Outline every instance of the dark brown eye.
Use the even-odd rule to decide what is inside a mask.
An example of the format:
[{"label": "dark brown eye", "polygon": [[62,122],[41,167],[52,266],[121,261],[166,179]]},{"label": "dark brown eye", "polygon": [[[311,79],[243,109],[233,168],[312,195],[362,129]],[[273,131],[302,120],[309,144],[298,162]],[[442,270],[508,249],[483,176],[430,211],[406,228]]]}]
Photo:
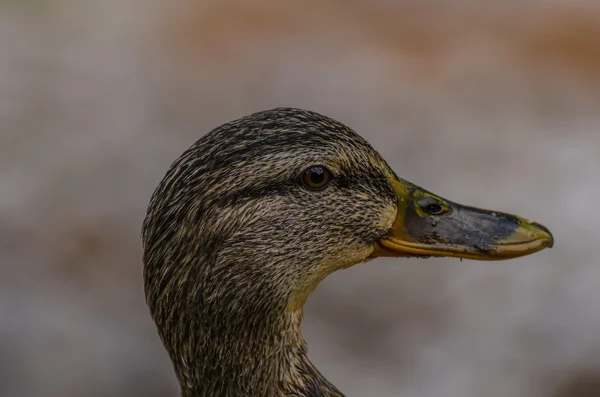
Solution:
[{"label": "dark brown eye", "polygon": [[323,167],[319,166],[315,166],[308,169],[302,174],[301,179],[303,184],[307,187],[314,190],[319,190],[324,188],[328,185],[332,178],[330,171]]}]

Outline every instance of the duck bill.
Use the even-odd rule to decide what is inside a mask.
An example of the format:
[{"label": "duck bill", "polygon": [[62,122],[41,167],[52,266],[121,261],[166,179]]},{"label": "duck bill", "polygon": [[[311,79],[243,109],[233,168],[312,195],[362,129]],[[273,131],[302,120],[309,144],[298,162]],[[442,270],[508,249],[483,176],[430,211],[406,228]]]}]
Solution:
[{"label": "duck bill", "polygon": [[509,259],[531,254],[553,245],[553,236],[547,228],[539,224],[517,216],[500,212],[469,207],[448,201],[406,181],[390,180],[396,193],[398,210],[391,230],[375,244],[374,256],[413,257],[426,257],[430,256],[451,257],[479,260],[498,260]]}]

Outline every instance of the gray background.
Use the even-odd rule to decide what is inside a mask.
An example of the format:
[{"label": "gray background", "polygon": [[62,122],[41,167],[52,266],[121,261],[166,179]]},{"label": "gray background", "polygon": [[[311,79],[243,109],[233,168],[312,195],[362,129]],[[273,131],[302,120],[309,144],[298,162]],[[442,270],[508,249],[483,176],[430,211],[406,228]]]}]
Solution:
[{"label": "gray background", "polygon": [[556,248],[519,260],[491,263],[447,259],[415,260],[380,259],[330,276],[308,300],[303,327],[313,360],[327,377],[350,396],[481,397],[588,397],[600,395],[600,269],[597,255],[600,242],[600,115],[600,8],[596,1],[446,1],[288,0],[166,2],[133,0],[2,0],[0,4],[0,391],[2,397],[74,396],[176,396],[177,387],[170,364],[145,307],[141,285],[140,227],[149,197],[171,162],[200,136],[220,124],[251,112],[278,106],[310,108],[343,121],[368,139],[402,177],[457,202],[516,213],[546,224],[555,234]]}]

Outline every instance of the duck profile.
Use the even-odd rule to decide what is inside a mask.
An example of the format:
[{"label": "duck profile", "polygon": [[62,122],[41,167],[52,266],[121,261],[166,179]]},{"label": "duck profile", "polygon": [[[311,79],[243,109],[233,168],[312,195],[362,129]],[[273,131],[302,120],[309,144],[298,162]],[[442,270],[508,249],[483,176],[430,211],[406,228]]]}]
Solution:
[{"label": "duck profile", "polygon": [[533,253],[554,244],[548,228],[514,215],[463,206],[442,198],[398,177],[368,142],[342,123],[312,111],[289,108],[279,108],[256,113],[222,125],[203,136],[173,163],[152,196],[143,226],[145,298],[161,339],[173,363],[183,397],[225,397],[342,396],[341,392],[326,379],[308,359],[307,346],[300,332],[303,304],[312,290],[330,273],[380,256],[403,257],[443,256],[481,260],[509,259]]}]

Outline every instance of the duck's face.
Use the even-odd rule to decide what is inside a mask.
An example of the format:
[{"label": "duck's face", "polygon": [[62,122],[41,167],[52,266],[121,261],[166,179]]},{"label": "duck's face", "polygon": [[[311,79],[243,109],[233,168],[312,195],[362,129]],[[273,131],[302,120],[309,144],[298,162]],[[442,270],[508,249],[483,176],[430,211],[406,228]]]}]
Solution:
[{"label": "duck's face", "polygon": [[[376,151],[361,137],[340,123],[316,113],[291,109],[278,109],[255,114],[224,125],[202,138],[175,162],[154,195],[146,221],[145,236],[147,269],[158,263],[167,268],[155,272],[163,277],[183,259],[178,256],[185,252],[189,260],[203,256],[209,269],[197,269],[207,280],[220,279],[219,289],[236,288],[245,291],[269,290],[267,295],[280,294],[292,309],[298,308],[318,282],[333,271],[379,256],[415,257],[422,256],[447,256],[471,259],[506,259],[525,255],[552,245],[552,236],[543,226],[509,214],[466,207],[441,198],[398,177]],[[188,268],[183,276],[190,277]]]},{"label": "duck's face", "polygon": [[147,220],[148,229],[164,231],[146,236],[148,259],[152,259],[154,248],[166,246],[170,252],[204,253],[213,263],[205,275],[217,274],[231,286],[235,283],[247,283],[248,289],[281,287],[276,292],[285,295],[292,308],[301,305],[309,292],[329,273],[378,256],[414,257],[419,256],[448,256],[472,259],[506,259],[531,253],[552,245],[552,237],[544,227],[512,215],[466,207],[446,200],[397,177],[380,155],[362,138],[340,123],[316,113],[287,109],[256,114],[222,126],[200,140],[174,164],[155,194]]},{"label": "duck's face", "polygon": [[213,162],[216,166],[210,171],[212,181],[218,181],[203,192],[204,200],[213,197],[211,208],[216,214],[204,227],[211,230],[211,235],[222,236],[215,268],[230,269],[242,279],[249,279],[240,275],[249,275],[265,288],[277,287],[294,308],[302,304],[309,292],[326,276],[336,270],[364,261],[373,255],[377,242],[391,230],[398,211],[397,194],[391,181],[397,179],[387,164],[371,146],[354,132],[330,119],[322,119],[286,124],[271,124],[269,129],[259,128],[228,138],[231,143],[222,146]]}]

